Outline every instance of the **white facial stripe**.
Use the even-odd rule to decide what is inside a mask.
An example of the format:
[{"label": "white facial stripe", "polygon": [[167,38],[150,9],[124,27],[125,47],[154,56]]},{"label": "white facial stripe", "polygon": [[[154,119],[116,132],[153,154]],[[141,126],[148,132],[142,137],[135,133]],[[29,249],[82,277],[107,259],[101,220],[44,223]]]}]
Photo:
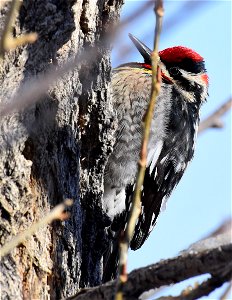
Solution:
[{"label": "white facial stripe", "polygon": [[[207,97],[208,91],[208,87],[204,80],[202,78],[203,73],[195,74],[189,72],[182,69],[178,70],[180,71],[183,77],[194,84],[194,83],[199,85],[203,87],[203,90],[201,96],[201,101],[205,101],[205,100]],[[176,89],[185,97],[187,98],[189,102],[195,102],[195,96],[193,92],[190,92],[186,91],[180,87],[178,83],[175,83],[175,81],[173,79]]]},{"label": "white facial stripe", "polygon": [[183,89],[177,84],[176,85],[175,84],[176,88],[180,94],[182,94],[188,101],[189,102],[193,102],[191,103],[195,102],[195,97],[193,92],[189,92]]},{"label": "white facial stripe", "polygon": [[180,71],[182,74],[182,76],[190,81],[194,82],[202,86],[206,85],[205,81],[202,80],[202,75],[205,73],[199,73],[197,74],[191,73],[182,69],[180,69]]}]

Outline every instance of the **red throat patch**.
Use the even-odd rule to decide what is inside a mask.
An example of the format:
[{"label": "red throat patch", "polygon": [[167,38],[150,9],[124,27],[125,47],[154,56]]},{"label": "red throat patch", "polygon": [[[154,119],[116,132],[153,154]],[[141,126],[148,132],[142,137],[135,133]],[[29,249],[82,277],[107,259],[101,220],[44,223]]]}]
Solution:
[{"label": "red throat patch", "polygon": [[152,67],[150,64],[142,63],[143,68],[148,69],[150,69],[151,71]]},{"label": "red throat patch", "polygon": [[173,84],[173,83],[172,79],[165,75],[162,71],[161,69],[161,77],[164,82],[171,84]]},{"label": "red throat patch", "polygon": [[204,60],[202,56],[201,56],[196,52],[189,48],[181,46],[175,46],[177,47],[173,47],[165,49],[159,52],[159,57],[160,55],[161,60],[168,62],[180,62],[184,59],[190,59],[196,62],[200,62]]},{"label": "red throat patch", "polygon": [[202,73],[201,78],[204,82],[204,83],[208,85],[209,81],[208,75],[207,74],[203,74]]}]

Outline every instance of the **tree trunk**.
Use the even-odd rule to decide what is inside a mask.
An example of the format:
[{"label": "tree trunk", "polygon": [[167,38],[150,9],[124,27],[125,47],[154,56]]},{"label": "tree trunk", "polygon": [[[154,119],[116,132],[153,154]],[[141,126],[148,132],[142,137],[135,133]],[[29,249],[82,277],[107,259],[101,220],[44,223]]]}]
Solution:
[{"label": "tree trunk", "polygon": [[[122,0],[81,0],[77,1],[57,0],[42,0],[36,1],[24,0],[13,32],[17,36],[27,32],[37,32],[40,38],[33,44],[18,48],[7,53],[0,63],[1,103],[5,103],[16,94],[27,80],[45,73],[51,65],[60,66],[66,61],[73,58],[84,49],[87,55],[89,50],[96,49],[96,56],[78,62],[75,68],[61,78],[40,101],[24,110],[1,118],[0,123],[1,130],[0,139],[0,193],[1,213],[0,228],[2,245],[10,241],[13,236],[23,231],[48,213],[52,207],[67,198],[72,198],[75,202],[70,209],[71,215],[69,219],[62,222],[56,221],[51,225],[41,229],[1,260],[1,279],[2,299],[59,299],[75,294],[80,287],[97,285],[101,282],[102,256],[107,240],[104,230],[108,220],[101,213],[101,199],[103,188],[103,174],[106,161],[112,147],[113,127],[110,97],[110,49],[106,40],[107,31],[113,23],[117,22]],[[6,2],[0,12],[0,25],[2,30],[10,3]]]}]

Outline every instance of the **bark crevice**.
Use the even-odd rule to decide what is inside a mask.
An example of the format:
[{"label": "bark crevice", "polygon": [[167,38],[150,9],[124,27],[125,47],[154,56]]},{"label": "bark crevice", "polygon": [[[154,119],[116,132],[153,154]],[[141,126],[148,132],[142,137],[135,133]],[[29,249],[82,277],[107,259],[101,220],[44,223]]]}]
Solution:
[{"label": "bark crevice", "polygon": [[[1,261],[1,281],[3,298],[17,298],[58,299],[73,295],[80,287],[99,284],[101,279],[101,259],[106,243],[105,227],[107,221],[101,212],[101,200],[103,189],[103,174],[108,155],[112,150],[114,128],[110,94],[110,82],[111,72],[109,43],[105,43],[106,24],[114,24],[118,20],[121,1],[111,1],[111,6],[103,0],[93,1],[84,1],[44,0],[34,1],[24,0],[14,28],[15,35],[17,36],[26,32],[38,32],[39,38],[34,44],[21,47],[7,53],[1,64],[0,74],[1,92],[0,97],[2,105],[8,102],[18,92],[22,93],[29,79],[35,81],[53,67],[58,68],[66,62],[72,60],[82,53],[88,54],[89,49],[92,49],[90,60],[86,54],[85,59],[77,62],[74,69],[69,71],[35,104],[30,105],[24,110],[1,118],[0,123],[1,130],[0,141],[0,197],[3,216],[0,221],[1,244],[8,242],[12,237],[43,217],[53,206],[67,198],[71,198],[75,201],[70,209],[71,217],[62,223],[57,221],[45,228],[41,228],[34,236],[15,249]],[[4,24],[3,20],[7,12],[6,6],[0,12],[2,29]]]}]

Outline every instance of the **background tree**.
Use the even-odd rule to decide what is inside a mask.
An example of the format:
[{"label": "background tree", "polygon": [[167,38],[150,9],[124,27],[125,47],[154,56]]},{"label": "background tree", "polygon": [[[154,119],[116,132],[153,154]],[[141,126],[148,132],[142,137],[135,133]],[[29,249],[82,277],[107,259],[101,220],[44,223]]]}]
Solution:
[{"label": "background tree", "polygon": [[[19,16],[12,25],[14,38],[35,31],[39,36],[35,43],[13,49],[6,53],[1,61],[0,77],[1,83],[1,118],[0,155],[1,243],[5,244],[16,234],[24,230],[40,219],[54,206],[67,198],[72,198],[74,203],[70,211],[70,218],[62,223],[56,222],[52,225],[41,229],[2,260],[1,269],[2,274],[1,281],[3,299],[45,299],[49,295],[53,300],[73,294],[82,286],[100,284],[101,268],[101,259],[104,242],[104,221],[101,215],[102,176],[107,156],[110,151],[112,119],[110,111],[110,47],[107,41],[107,32],[118,19],[121,1],[25,1],[21,5]],[[53,83],[48,92],[44,88],[43,78],[49,81],[53,77],[45,74],[51,67],[58,68],[68,61],[72,63],[72,68],[57,83]],[[1,4],[0,18],[2,31],[7,21],[7,15],[11,2]],[[18,112],[6,111],[14,95]],[[27,103],[23,97],[35,82],[37,90],[32,90]],[[23,101],[20,107],[20,96]],[[40,101],[32,105],[40,97]]]},{"label": "background tree", "polygon": [[[52,207],[70,197],[74,200],[73,206],[69,208],[70,218],[62,222],[54,222],[49,226],[41,228],[27,241],[23,242],[1,261],[1,286],[2,298],[30,299],[59,298],[74,295],[80,287],[98,285],[101,277],[101,257],[107,243],[104,228],[107,224],[101,213],[101,199],[104,167],[113,142],[114,123],[110,100],[110,54],[109,33],[113,36],[112,29],[118,20],[121,1],[113,1],[30,1],[24,0],[18,18],[13,24],[13,36],[18,37],[33,32],[38,33],[38,39],[34,44],[19,47],[4,54],[4,58],[0,63],[1,97],[0,124],[1,128],[0,143],[0,161],[1,243],[6,244],[13,236],[29,227],[44,216]],[[187,1],[180,12],[172,17],[166,16],[169,26],[164,22],[164,35],[167,31],[165,26],[172,28],[187,21],[185,16],[192,16],[202,4]],[[132,11],[130,18],[123,22],[125,26],[133,21],[137,24],[142,13],[152,11],[153,1],[146,1],[143,9],[139,8]],[[11,3],[7,1],[0,6],[0,27],[4,28],[8,11]],[[100,300],[104,295],[112,295],[112,286],[98,288]],[[134,59],[127,57],[122,43],[118,43],[123,62]],[[128,299],[136,296],[131,293],[130,283],[135,281],[133,273],[127,289]],[[225,247],[223,251],[230,254],[231,248]],[[151,282],[151,286],[158,287],[157,282]],[[222,264],[227,261],[227,256],[223,256]],[[117,56],[115,65],[120,63],[120,58]],[[135,293],[141,293],[139,284]],[[170,279],[166,279],[163,284],[170,283]],[[1,44],[1,55],[5,49]],[[91,297],[87,294],[77,297]],[[168,260],[164,268],[170,266]],[[212,252],[215,258],[218,252]],[[145,13],[146,21],[150,18]],[[132,29],[126,29],[127,34]],[[172,278],[177,278],[177,272]],[[153,22],[148,25],[153,26]]]}]

